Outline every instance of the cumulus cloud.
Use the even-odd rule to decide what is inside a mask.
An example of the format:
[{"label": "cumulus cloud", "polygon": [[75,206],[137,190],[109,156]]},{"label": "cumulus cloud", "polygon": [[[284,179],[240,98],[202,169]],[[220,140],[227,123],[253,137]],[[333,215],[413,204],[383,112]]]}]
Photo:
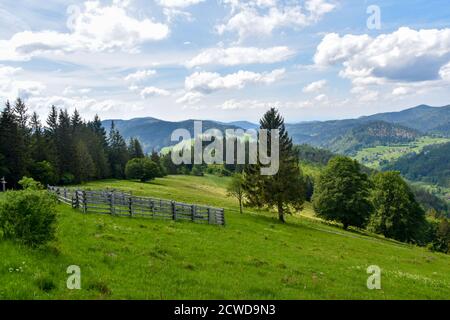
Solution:
[{"label": "cumulus cloud", "polygon": [[228,21],[216,27],[219,34],[227,32],[236,32],[241,40],[254,35],[259,36],[263,35],[267,36],[272,34],[275,29],[284,28],[302,28],[310,25],[318,21],[326,14],[334,10],[335,5],[326,0],[306,0],[303,6],[299,4],[284,4],[280,2],[268,0],[253,0],[247,1],[229,0],[224,2],[232,7],[232,14]]},{"label": "cumulus cloud", "polygon": [[192,105],[198,103],[204,96],[202,93],[198,92],[185,92],[181,97],[176,100],[176,103],[181,104],[187,104]]},{"label": "cumulus cloud", "polygon": [[195,91],[206,94],[225,89],[240,89],[251,83],[255,83],[270,84],[282,78],[285,73],[285,69],[277,69],[267,73],[258,73],[247,71],[243,71],[241,70],[235,73],[224,76],[222,76],[218,73],[204,72],[196,72],[185,79],[185,87],[187,91]]},{"label": "cumulus cloud", "polygon": [[325,66],[342,64],[343,68],[340,73],[342,77],[351,79],[355,85],[381,84],[388,81],[395,82],[414,82],[440,80],[444,78],[446,74],[445,67],[450,60],[450,29],[433,29],[415,30],[404,27],[392,33],[380,35],[374,38],[367,35],[348,35],[340,36],[334,33],[326,35],[317,48],[314,59],[315,64]]},{"label": "cumulus cloud", "polygon": [[294,51],[285,46],[279,46],[268,48],[244,47],[214,48],[206,49],[189,61],[187,62],[187,66],[191,68],[193,67],[214,64],[229,66],[232,66],[248,64],[269,64],[284,61],[292,57],[295,53]]},{"label": "cumulus cloud", "polygon": [[157,73],[155,70],[150,70],[139,70],[134,73],[132,73],[128,75],[124,78],[125,81],[133,83],[136,83],[144,81],[153,76]]},{"label": "cumulus cloud", "polygon": [[162,40],[169,35],[169,27],[162,23],[158,23],[148,18],[138,19],[129,15],[126,5],[117,1],[109,6],[103,6],[97,1],[87,1],[79,12],[75,10],[69,20],[68,25],[71,30],[70,34],[47,30],[38,32],[28,31],[16,33],[8,40],[0,40],[0,60],[29,60],[32,56],[44,53],[57,53],[74,52],[80,50],[97,52],[119,50],[129,52],[136,52],[139,45],[148,41]]},{"label": "cumulus cloud", "polygon": [[142,98],[145,99],[156,96],[169,96],[170,94],[170,92],[164,89],[159,88],[151,86],[152,87],[147,87],[141,90],[141,94],[140,92]]},{"label": "cumulus cloud", "polygon": [[403,96],[411,93],[412,92],[410,88],[404,87],[397,87],[392,91],[392,95],[395,96]]},{"label": "cumulus cloud", "polygon": [[4,66],[0,65],[0,98],[3,100],[13,100],[19,97],[23,99],[28,99],[33,96],[40,95],[45,88],[45,85],[42,83],[37,81],[23,80],[20,79],[19,75],[23,70],[20,68],[16,68],[8,66]]},{"label": "cumulus cloud", "polygon": [[311,83],[303,88],[303,92],[308,93],[313,93],[317,92],[321,90],[326,86],[327,82],[326,80],[320,80]]},{"label": "cumulus cloud", "polygon": [[194,5],[198,4],[205,1],[206,0],[157,0],[157,3],[161,6],[169,8],[185,8]]}]

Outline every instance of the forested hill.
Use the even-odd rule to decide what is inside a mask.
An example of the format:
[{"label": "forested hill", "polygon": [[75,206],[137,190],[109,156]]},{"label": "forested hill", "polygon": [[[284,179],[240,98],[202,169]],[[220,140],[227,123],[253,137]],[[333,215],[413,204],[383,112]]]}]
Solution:
[{"label": "forested hill", "polygon": [[450,105],[441,107],[432,107],[425,105],[421,105],[416,107],[397,112],[386,113],[382,113],[360,118],[361,121],[370,121],[379,120],[397,124],[412,128],[420,131],[424,133],[432,133],[441,134],[446,136],[450,136],[450,132],[448,131],[450,123]]},{"label": "forested hill", "polygon": [[[450,137],[450,106],[440,107],[431,107],[423,105],[398,112],[382,113],[355,119],[324,121],[304,122],[290,125],[288,118],[286,127],[295,144],[302,144],[306,143],[315,146],[329,149],[335,152],[350,154],[362,147],[407,142],[422,134],[436,134]],[[158,150],[174,144],[170,140],[170,135],[175,129],[184,128],[189,130],[193,134],[193,119],[179,122],[172,122],[148,117],[128,120],[114,120],[116,127],[127,140],[132,137],[138,138],[143,145],[146,152],[150,152],[154,149]],[[223,131],[228,128],[257,129],[259,124],[244,121],[238,121],[227,123],[208,120],[203,120],[203,129],[216,128]],[[107,131],[113,120],[107,120],[102,122]]]},{"label": "forested hill", "polygon": [[[103,126],[107,129],[111,128],[112,121],[126,140],[133,138],[137,138],[142,144],[145,152],[149,153],[154,150],[158,151],[167,146],[175,145],[177,143],[171,141],[171,135],[174,130],[179,129],[187,129],[193,137],[194,125],[194,120],[189,120],[178,122],[171,122],[149,117],[145,118],[137,118],[129,120],[106,120],[102,122]],[[202,121],[203,131],[213,128],[219,129],[223,132],[227,129],[238,129],[239,127],[235,125],[216,122],[214,121],[205,120]]]},{"label": "forested hill", "polygon": [[423,151],[417,154],[410,154],[402,157],[392,164],[387,166],[386,169],[399,171],[407,178],[411,180],[422,181],[447,187],[450,187],[450,143],[435,145],[426,147]]},{"label": "forested hill", "polygon": [[345,154],[353,154],[359,150],[359,149],[381,145],[386,145],[402,143],[406,143],[414,140],[422,134],[416,130],[410,128],[381,121],[368,122],[370,123],[360,125],[350,130],[344,135],[332,140],[324,145],[334,152]]}]

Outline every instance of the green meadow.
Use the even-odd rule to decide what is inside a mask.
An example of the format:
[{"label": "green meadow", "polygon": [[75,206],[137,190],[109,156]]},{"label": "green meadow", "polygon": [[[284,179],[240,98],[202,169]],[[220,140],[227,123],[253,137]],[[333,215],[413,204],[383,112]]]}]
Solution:
[{"label": "green meadow", "polygon": [[379,146],[367,148],[361,150],[356,154],[354,158],[362,164],[374,169],[380,169],[384,161],[385,162],[389,162],[394,161],[404,155],[411,153],[420,153],[424,147],[431,145],[445,143],[450,141],[450,139],[446,138],[433,137],[425,136],[420,138],[415,141],[405,144],[399,145],[383,146]]},{"label": "green meadow", "polygon": [[[199,177],[189,176],[169,176],[149,183],[109,180],[84,184],[83,188],[99,189],[114,188],[140,195],[221,207],[225,207],[226,227],[189,223],[82,213],[64,205],[59,205],[57,240],[42,248],[33,249],[8,241],[0,241],[0,299],[448,299],[450,295],[450,256],[431,252],[425,249],[393,241],[357,230],[343,231],[339,226],[323,222],[316,218],[308,202],[302,212],[288,217],[286,225],[279,223],[274,213],[246,208],[245,213],[239,214],[237,202],[226,196],[225,188],[228,178],[212,176]],[[81,290],[66,289],[67,269],[71,264],[81,267]],[[371,264],[381,267],[381,290],[369,290],[365,284],[369,275],[366,270]]]}]

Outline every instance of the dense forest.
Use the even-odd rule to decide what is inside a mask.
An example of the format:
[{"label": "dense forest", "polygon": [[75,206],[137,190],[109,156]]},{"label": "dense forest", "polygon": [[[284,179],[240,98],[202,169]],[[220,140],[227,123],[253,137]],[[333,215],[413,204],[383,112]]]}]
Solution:
[{"label": "dense forest", "polygon": [[8,101],[0,116],[0,176],[4,176],[10,188],[16,188],[19,180],[24,176],[29,176],[44,184],[71,184],[95,179],[114,178],[125,178],[125,165],[133,157],[144,156],[138,140],[131,139],[129,146],[112,123],[109,133],[103,127],[100,119],[97,115],[92,121],[84,121],[76,109],[71,115],[65,110],[59,110],[53,105],[44,125],[36,113],[29,115],[26,105],[21,99],[17,99],[13,105]]},{"label": "dense forest", "polygon": [[450,143],[425,147],[423,151],[418,154],[411,154],[403,156],[395,162],[386,166],[386,170],[398,170],[407,178],[411,180],[422,181],[435,184],[446,187],[450,187]]}]

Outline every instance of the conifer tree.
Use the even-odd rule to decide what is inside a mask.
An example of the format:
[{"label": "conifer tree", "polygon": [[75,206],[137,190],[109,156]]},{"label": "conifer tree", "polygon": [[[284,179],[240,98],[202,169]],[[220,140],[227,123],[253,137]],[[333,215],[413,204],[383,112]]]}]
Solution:
[{"label": "conifer tree", "polygon": [[248,165],[245,170],[243,186],[247,196],[248,203],[252,206],[274,208],[278,211],[278,217],[281,222],[285,222],[285,214],[290,213],[292,209],[301,210],[305,197],[305,183],[299,165],[298,155],[294,152],[292,140],[285,129],[284,120],[276,109],[272,108],[263,116],[260,122],[260,128],[268,130],[269,151],[271,148],[270,143],[273,130],[279,130],[279,169],[276,174],[264,176],[260,173],[261,164],[253,165]]}]

